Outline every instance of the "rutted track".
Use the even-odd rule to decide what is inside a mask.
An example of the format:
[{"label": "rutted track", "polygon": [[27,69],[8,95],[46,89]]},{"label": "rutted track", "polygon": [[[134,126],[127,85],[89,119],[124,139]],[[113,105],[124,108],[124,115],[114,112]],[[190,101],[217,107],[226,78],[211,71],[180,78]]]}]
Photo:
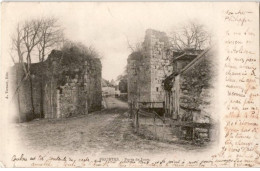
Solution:
[{"label": "rutted track", "polygon": [[134,134],[131,124],[131,120],[128,118],[126,113],[127,109],[127,104],[115,98],[110,97],[106,99],[107,108],[99,112],[94,112],[88,115],[84,115],[76,117],[59,120],[49,120],[45,119],[41,120],[37,120],[26,123],[17,124],[16,127],[19,132],[19,142],[30,151],[42,151],[50,153],[54,152],[58,152],[72,154],[77,154],[97,156],[104,155],[117,155],[132,154],[138,156],[146,155],[151,153],[154,154],[164,154],[175,153],[178,151],[186,151],[187,147],[181,145],[177,145],[158,142],[156,141],[144,139]]}]

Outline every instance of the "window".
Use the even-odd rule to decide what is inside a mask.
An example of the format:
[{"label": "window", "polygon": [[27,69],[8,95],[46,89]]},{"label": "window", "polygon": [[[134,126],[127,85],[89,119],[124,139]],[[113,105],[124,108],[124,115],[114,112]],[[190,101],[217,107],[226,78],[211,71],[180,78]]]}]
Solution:
[{"label": "window", "polygon": [[156,92],[158,92],[159,91],[159,87],[156,87]]}]

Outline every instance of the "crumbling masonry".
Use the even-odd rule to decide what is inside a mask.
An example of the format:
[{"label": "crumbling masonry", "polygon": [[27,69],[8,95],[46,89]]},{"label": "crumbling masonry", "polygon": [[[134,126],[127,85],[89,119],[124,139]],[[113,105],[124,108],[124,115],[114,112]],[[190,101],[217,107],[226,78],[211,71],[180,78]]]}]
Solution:
[{"label": "crumbling masonry", "polygon": [[164,90],[162,84],[163,79],[165,79],[167,75],[171,74],[172,70],[172,66],[170,64],[169,58],[167,58],[168,52],[170,47],[170,43],[166,34],[163,32],[155,31],[157,30],[148,29],[146,32],[145,41],[144,39],[142,50],[137,52],[133,52],[133,53],[129,55],[127,68],[128,74],[128,103],[147,102],[155,102],[153,108],[161,108],[164,101]]},{"label": "crumbling masonry", "polygon": [[215,84],[217,76],[215,71],[217,70],[216,51],[212,48],[208,48],[204,50],[186,49],[179,51],[173,49],[165,33],[149,29],[146,32],[145,39],[142,45],[142,49],[129,55],[127,68],[128,74],[128,101],[130,109],[135,108],[141,109],[145,108],[149,111],[156,111],[168,118],[172,126],[177,128],[180,127],[181,136],[194,139],[197,137],[202,137],[206,140],[211,139],[215,133],[210,133],[212,127],[217,123],[218,117],[214,115],[214,111],[218,110],[213,106],[213,99],[217,99],[215,93],[217,88]]},{"label": "crumbling masonry", "polygon": [[[46,61],[39,63],[35,63],[30,66],[30,72],[32,79],[34,115],[32,112],[32,101],[29,99],[31,94],[29,80],[23,72],[22,64],[17,64],[11,68],[10,74],[12,79],[11,82],[13,93],[13,100],[17,110],[17,120],[22,121],[27,121],[36,118],[61,118],[84,114],[101,109],[102,98],[101,81],[101,70],[102,68],[100,60],[79,52],[75,49],[72,48],[66,51],[61,51],[53,50]],[[21,83],[18,90],[19,81]]]}]

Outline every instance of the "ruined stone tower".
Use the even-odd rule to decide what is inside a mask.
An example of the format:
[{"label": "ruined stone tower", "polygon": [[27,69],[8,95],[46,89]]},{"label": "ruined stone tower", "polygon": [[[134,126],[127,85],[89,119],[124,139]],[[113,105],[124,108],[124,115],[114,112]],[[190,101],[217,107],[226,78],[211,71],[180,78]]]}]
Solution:
[{"label": "ruined stone tower", "polygon": [[[166,34],[167,33],[156,31],[157,30],[148,29],[146,32],[145,39],[143,43],[143,47],[141,51],[137,52],[133,52],[128,58],[128,98],[129,102],[133,101],[146,102],[164,102],[164,90],[162,86],[162,82],[172,71],[172,67],[168,58],[167,53],[170,47],[170,43]],[[159,109],[163,106],[158,106]]]}]

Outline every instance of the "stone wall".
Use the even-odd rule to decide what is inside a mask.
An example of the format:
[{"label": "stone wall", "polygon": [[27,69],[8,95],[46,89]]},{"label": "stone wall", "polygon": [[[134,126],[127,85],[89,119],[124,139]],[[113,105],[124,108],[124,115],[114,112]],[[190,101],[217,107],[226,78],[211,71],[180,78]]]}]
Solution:
[{"label": "stone wall", "polygon": [[[30,86],[29,78],[26,78],[26,75],[24,74],[22,65],[16,64],[15,65],[15,66],[11,68],[10,67],[9,74],[10,95],[9,95],[12,101],[12,105],[16,107],[16,112],[15,116],[18,116],[14,118],[16,122],[31,120],[37,117],[39,117],[40,112],[40,108],[36,107],[39,105],[35,105],[35,115],[32,115],[31,93]],[[34,89],[33,90],[34,99],[39,99],[37,98],[41,95],[40,94],[39,87],[36,86],[39,84],[36,84]],[[23,80],[24,78],[24,81],[20,81]],[[20,111],[20,113],[17,112]]]},{"label": "stone wall", "polygon": [[85,75],[83,76],[85,81],[84,82],[85,88],[86,86],[87,100],[88,108],[88,112],[92,112],[95,111],[100,110],[102,106],[101,101],[102,103],[102,88],[101,84],[102,74],[102,67],[101,62],[99,59],[93,58],[95,59],[91,58],[93,59],[86,62],[88,62],[87,64],[85,63],[86,70],[87,70]]},{"label": "stone wall", "polygon": [[[18,110],[18,97],[19,95],[20,107],[20,112],[17,118],[21,121],[27,121],[36,118],[44,117],[45,118],[58,118],[67,117],[75,115],[86,114],[89,112],[99,110],[101,109],[102,96],[101,85],[101,68],[102,68],[100,60],[84,54],[80,53],[75,49],[72,48],[65,51],[59,51],[53,50],[45,62],[32,64],[30,69],[31,73],[33,93],[33,98],[35,111],[33,115],[32,110],[32,106],[30,96],[31,95],[30,82],[28,77],[21,82],[22,79],[25,75],[23,71],[22,64],[17,64],[11,68],[11,82],[14,96],[13,100]],[[14,93],[17,86],[17,79],[22,83],[19,89],[19,93]]]},{"label": "stone wall", "polygon": [[180,120],[184,121],[203,122],[209,123],[209,119],[211,118],[212,112],[211,106],[215,89],[213,78],[214,80],[216,76],[215,70],[216,72],[216,63],[212,52],[208,52],[199,60],[195,63],[189,68],[180,75],[180,95],[179,102],[180,110],[179,114]]},{"label": "stone wall", "polygon": [[102,87],[102,92],[103,96],[115,96],[116,92],[115,87],[114,87],[104,86],[106,87]]},{"label": "stone wall", "polygon": [[128,56],[128,63],[127,67],[128,77],[127,84],[128,82],[128,101],[136,103],[138,101],[149,101],[150,97],[150,92],[149,94],[150,86],[150,74],[149,59],[144,56],[143,52],[135,52]]}]

